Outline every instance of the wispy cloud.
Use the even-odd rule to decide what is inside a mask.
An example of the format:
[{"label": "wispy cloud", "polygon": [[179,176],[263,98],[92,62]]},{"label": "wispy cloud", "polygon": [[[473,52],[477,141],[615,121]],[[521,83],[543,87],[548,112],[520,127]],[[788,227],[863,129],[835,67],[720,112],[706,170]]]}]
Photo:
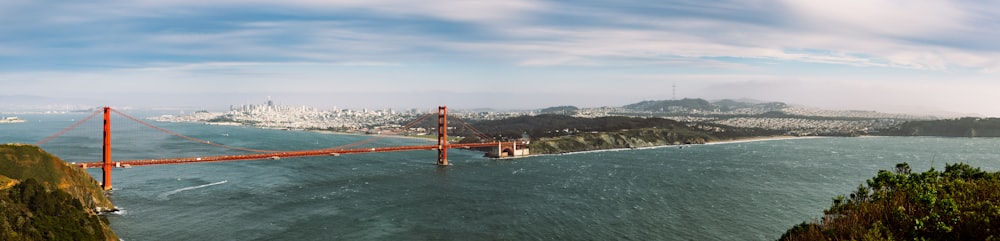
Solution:
[{"label": "wispy cloud", "polygon": [[[31,22],[35,29],[15,28],[7,32],[26,34],[4,44],[22,47],[26,52],[3,51],[6,56],[61,53],[73,59],[93,57],[92,52],[118,53],[105,61],[154,62],[170,59],[192,61],[384,61],[403,58],[418,61],[455,54],[460,58],[488,59],[532,66],[571,65],[600,65],[643,62],[655,63],[666,58],[686,57],[694,59],[717,57],[769,59],[864,66],[941,70],[955,68],[994,69],[1000,48],[972,39],[968,50],[952,36],[970,36],[988,31],[980,28],[984,13],[972,11],[961,1],[925,1],[918,3],[898,0],[817,2],[805,1],[728,1],[709,3],[698,1],[677,1],[665,3],[630,1],[612,4],[598,2],[490,1],[455,2],[378,0],[374,1],[227,1],[162,0],[158,1],[116,1],[100,7],[80,4],[58,4],[50,10],[2,17],[5,22]],[[40,5],[17,1],[7,5],[14,9],[38,9]],[[50,34],[37,28],[57,30]]]},{"label": "wispy cloud", "polygon": [[[617,77],[633,75],[667,76],[701,82],[703,87],[715,81],[683,76],[712,75],[734,83],[747,80],[738,76],[771,76],[768,81],[806,88],[806,83],[872,83],[897,84],[919,76],[934,76],[919,83],[969,83],[976,86],[995,78],[1000,65],[999,3],[967,0],[946,1],[862,0],[828,1],[763,0],[577,1],[510,0],[506,1],[306,0],[271,1],[267,0],[115,0],[96,3],[43,0],[7,0],[0,4],[0,82],[31,80],[35,83],[56,83],[65,78],[81,81],[159,81],[184,80],[192,83],[219,81],[267,81],[293,79],[304,81],[343,81],[326,85],[430,91],[457,88],[485,89],[500,81],[552,90],[567,83],[580,87],[581,95],[602,93],[625,85],[639,89],[635,95],[656,96],[663,92],[641,88],[651,81],[621,82]],[[43,89],[26,83],[18,90]],[[859,90],[870,86],[846,85]]]}]

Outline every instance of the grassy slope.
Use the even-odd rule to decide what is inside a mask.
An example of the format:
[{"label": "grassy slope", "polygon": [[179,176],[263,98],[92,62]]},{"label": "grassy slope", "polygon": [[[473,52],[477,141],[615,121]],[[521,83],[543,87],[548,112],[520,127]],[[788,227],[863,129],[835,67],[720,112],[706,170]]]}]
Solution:
[{"label": "grassy slope", "polygon": [[19,181],[15,179],[12,179],[8,177],[0,175],[0,190],[4,190],[9,188],[19,183]]},{"label": "grassy slope", "polygon": [[6,176],[13,179],[22,180],[29,178],[34,178],[51,190],[58,188],[65,191],[79,200],[87,207],[94,209],[99,209],[109,210],[114,209],[114,205],[105,196],[97,181],[92,178],[85,170],[69,165],[57,157],[46,152],[37,146],[17,144],[1,144],[0,149],[0,175]]}]

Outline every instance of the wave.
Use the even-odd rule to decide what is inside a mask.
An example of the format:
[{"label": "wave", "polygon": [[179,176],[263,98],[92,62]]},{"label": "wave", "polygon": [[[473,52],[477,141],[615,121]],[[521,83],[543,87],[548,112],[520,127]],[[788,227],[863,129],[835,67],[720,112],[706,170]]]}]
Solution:
[{"label": "wave", "polygon": [[223,184],[228,182],[228,180],[225,180],[221,181],[212,183],[189,187],[182,188],[166,192],[159,195],[158,196],[159,199],[166,199],[171,195],[181,192],[196,189],[212,186],[217,185]]}]

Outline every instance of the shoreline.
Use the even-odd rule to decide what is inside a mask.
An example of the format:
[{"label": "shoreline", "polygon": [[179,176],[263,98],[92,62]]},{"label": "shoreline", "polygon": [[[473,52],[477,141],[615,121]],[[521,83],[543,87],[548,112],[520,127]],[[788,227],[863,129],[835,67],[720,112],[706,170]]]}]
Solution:
[{"label": "shoreline", "polygon": [[797,136],[764,136],[762,137],[754,137],[717,141],[707,142],[703,144],[691,144],[669,145],[664,145],[634,148],[618,148],[594,150],[561,153],[549,154],[534,154],[528,156],[540,156],[563,155],[584,154],[606,152],[610,152],[634,150],[669,148],[680,146],[707,145],[717,145],[730,144],[756,142],[769,141],[785,140],[806,139],[827,138],[831,137],[819,136],[805,136],[801,137]]},{"label": "shoreline", "polygon": [[[614,148],[561,153],[543,154],[533,154],[525,156],[501,158],[496,159],[514,159],[525,158],[535,156],[564,155],[607,152],[633,150],[656,149],[662,148],[681,147],[696,145],[716,145],[742,143],[785,140],[807,139],[826,138],[831,138],[828,136],[792,136],[783,135],[779,136],[763,136],[711,141],[701,144],[688,144],[666,145],[651,146],[634,148]],[[436,139],[394,134],[375,134],[377,135],[348,132],[344,132],[324,130],[308,130],[303,131],[334,135],[369,136],[372,138],[395,138],[416,140],[420,140],[428,142],[435,143]]]},{"label": "shoreline", "polygon": [[702,145],[717,145],[722,144],[743,143],[752,142],[769,141],[782,140],[805,139],[828,138],[832,138],[828,136],[764,136],[760,137],[754,137],[734,139],[718,141],[707,142]]},{"label": "shoreline", "polygon": [[369,134],[364,134],[347,132],[343,132],[323,130],[304,130],[310,132],[314,132],[323,134],[338,135],[363,136],[368,136],[374,138],[381,137],[385,138],[387,137],[392,138],[409,139],[418,140],[422,140],[430,142],[436,142],[436,140],[434,139],[418,137],[402,135],[392,134],[377,134],[373,135]]}]

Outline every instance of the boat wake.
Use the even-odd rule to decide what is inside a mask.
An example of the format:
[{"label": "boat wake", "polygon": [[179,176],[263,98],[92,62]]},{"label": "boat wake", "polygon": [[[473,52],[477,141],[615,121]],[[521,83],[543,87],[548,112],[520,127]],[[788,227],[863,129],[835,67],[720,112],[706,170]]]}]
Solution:
[{"label": "boat wake", "polygon": [[189,187],[182,188],[162,193],[162,194],[158,195],[158,199],[159,199],[163,200],[168,199],[169,196],[180,192],[197,189],[211,186],[223,184],[228,182],[228,180],[225,180],[221,181],[212,183]]}]

